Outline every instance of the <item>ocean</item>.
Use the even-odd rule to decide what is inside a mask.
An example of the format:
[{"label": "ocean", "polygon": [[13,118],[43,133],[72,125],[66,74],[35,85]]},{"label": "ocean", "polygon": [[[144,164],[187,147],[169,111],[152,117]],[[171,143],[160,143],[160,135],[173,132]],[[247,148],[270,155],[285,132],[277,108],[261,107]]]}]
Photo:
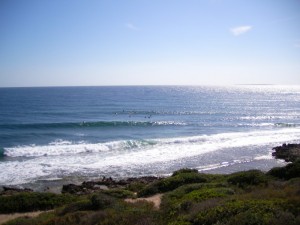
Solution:
[{"label": "ocean", "polygon": [[300,86],[248,85],[237,85],[224,87],[206,86],[129,86],[95,87],[58,87],[24,88],[0,88],[0,185],[39,185],[55,181],[65,181],[94,179],[102,176],[120,178],[146,176],[165,176],[180,168],[194,168],[207,173],[229,173],[242,170],[255,169],[266,171],[275,166],[281,166],[285,163],[272,157],[272,148],[283,143],[300,143]]}]

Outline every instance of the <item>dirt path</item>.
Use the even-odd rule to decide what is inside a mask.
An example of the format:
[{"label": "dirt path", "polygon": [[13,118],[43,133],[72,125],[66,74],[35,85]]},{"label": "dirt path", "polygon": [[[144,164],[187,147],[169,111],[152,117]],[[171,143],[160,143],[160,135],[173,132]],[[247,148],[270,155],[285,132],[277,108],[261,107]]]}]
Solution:
[{"label": "dirt path", "polygon": [[35,212],[20,213],[6,214],[0,214],[0,224],[2,224],[9,221],[10,220],[15,219],[19,217],[36,217],[40,214],[46,212],[50,212],[48,211],[37,211]]},{"label": "dirt path", "polygon": [[145,198],[129,199],[125,199],[126,202],[129,202],[134,203],[140,201],[146,201],[151,202],[153,203],[155,208],[158,209],[160,208],[161,200],[161,198],[163,194],[156,194],[156,195],[149,197]]}]

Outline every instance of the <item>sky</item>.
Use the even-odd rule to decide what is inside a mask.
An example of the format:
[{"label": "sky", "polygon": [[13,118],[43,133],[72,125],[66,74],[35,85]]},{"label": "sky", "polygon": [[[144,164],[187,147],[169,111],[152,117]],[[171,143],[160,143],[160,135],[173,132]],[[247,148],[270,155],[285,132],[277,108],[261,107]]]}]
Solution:
[{"label": "sky", "polygon": [[258,84],[300,85],[300,0],[130,0],[26,0],[0,0],[0,87],[55,86],[136,85],[213,85]]}]

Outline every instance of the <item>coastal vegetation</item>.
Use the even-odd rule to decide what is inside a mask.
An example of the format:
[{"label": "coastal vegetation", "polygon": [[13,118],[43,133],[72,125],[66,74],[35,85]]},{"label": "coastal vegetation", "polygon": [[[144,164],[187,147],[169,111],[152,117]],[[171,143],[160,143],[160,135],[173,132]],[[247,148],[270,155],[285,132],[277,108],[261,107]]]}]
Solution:
[{"label": "coastal vegetation", "polygon": [[[266,224],[279,225],[288,224],[293,225],[300,224],[300,160],[293,158],[293,162],[288,163],[285,167],[274,168],[265,173],[257,170],[243,171],[226,175],[203,174],[193,169],[183,169],[176,171],[169,177],[157,179],[151,178],[135,178],[128,181],[116,181],[109,179],[75,185],[65,186],[63,194],[40,193],[30,192],[5,195],[0,196],[0,213],[23,212],[54,209],[46,212],[34,218],[21,217],[6,223],[6,225],[55,225],[59,224],[112,225],[122,224],[127,225],[198,225],[202,224],[209,225],[228,225],[232,224],[247,225]],[[147,197],[161,193],[161,203],[159,209],[151,202],[147,201]],[[126,201],[129,199],[135,199],[135,201]]]}]

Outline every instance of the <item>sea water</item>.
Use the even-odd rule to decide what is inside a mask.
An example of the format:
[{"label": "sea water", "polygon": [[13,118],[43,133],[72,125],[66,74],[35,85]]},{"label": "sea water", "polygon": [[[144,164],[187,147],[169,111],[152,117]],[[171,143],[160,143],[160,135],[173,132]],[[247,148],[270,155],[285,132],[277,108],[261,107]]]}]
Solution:
[{"label": "sea water", "polygon": [[300,86],[249,86],[241,85],[224,87],[204,86],[138,86],[92,87],[54,87],[32,88],[0,88],[0,185],[19,185],[44,181],[80,177],[87,179],[104,176],[119,178],[152,175],[162,176],[184,167],[195,168],[202,172],[217,173],[228,173],[241,170],[256,169],[266,171],[275,166],[282,166],[283,162],[272,157],[272,147],[286,143],[300,143]]}]

